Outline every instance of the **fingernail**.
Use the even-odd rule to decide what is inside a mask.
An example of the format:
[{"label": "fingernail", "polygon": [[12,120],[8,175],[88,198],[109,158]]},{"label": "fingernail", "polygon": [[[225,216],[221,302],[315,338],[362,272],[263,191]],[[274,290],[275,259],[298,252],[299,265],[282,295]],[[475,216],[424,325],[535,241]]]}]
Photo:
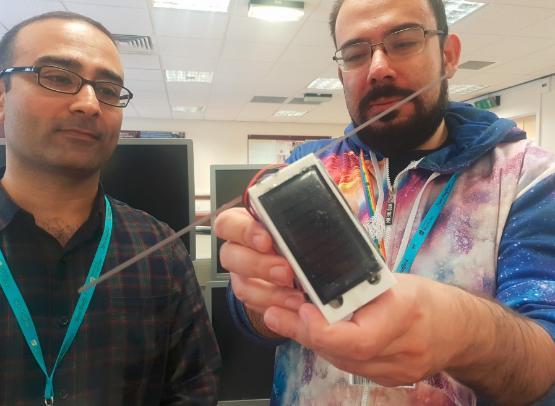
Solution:
[{"label": "fingernail", "polygon": [[279,266],[277,266],[270,269],[270,274],[271,278],[277,282],[281,282],[285,283],[288,282],[288,271],[285,267]]},{"label": "fingernail", "polygon": [[267,327],[274,331],[276,331],[279,327],[279,323],[278,319],[274,315],[267,311],[264,315],[264,321]]},{"label": "fingernail", "polygon": [[299,315],[302,320],[306,323],[310,320],[310,316],[308,312],[306,307],[299,311]]},{"label": "fingernail", "polygon": [[285,306],[290,309],[295,311],[299,309],[300,307],[304,302],[304,300],[298,296],[291,296],[284,301]]},{"label": "fingernail", "polygon": [[252,240],[254,248],[260,251],[263,250],[264,246],[264,238],[263,236],[259,234],[255,234]]}]

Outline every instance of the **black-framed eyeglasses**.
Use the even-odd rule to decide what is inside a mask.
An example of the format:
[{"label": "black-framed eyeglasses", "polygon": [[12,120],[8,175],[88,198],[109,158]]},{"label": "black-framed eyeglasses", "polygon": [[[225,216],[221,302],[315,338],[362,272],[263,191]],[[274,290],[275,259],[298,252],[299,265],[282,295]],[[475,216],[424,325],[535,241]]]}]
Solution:
[{"label": "black-framed eyeglasses", "polygon": [[375,48],[382,46],[389,58],[393,60],[397,60],[420,53],[424,49],[427,36],[436,35],[444,36],[444,32],[439,30],[427,30],[420,26],[414,26],[397,31],[389,34],[384,37],[382,42],[372,44],[365,41],[349,44],[337,50],[332,59],[337,62],[342,71],[350,71],[358,68],[368,63],[371,59]]},{"label": "black-framed eyeglasses", "polygon": [[37,73],[38,84],[42,87],[55,92],[67,94],[77,94],[85,84],[89,84],[93,87],[96,96],[99,102],[112,106],[120,108],[126,107],[134,95],[131,91],[118,83],[102,80],[89,80],[72,71],[56,66],[46,65],[42,66],[11,67],[0,71],[0,76],[18,73]]}]

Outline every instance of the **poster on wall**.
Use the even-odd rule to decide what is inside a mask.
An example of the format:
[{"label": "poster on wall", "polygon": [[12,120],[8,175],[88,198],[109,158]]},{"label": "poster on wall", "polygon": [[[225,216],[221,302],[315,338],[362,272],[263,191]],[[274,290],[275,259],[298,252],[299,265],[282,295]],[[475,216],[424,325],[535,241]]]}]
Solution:
[{"label": "poster on wall", "polygon": [[331,136],[290,136],[268,135],[248,135],[248,164],[266,164],[283,163],[290,154],[294,148],[303,143],[310,140],[331,139]]},{"label": "poster on wall", "polygon": [[156,138],[185,138],[185,132],[179,132],[157,131],[148,131],[126,130],[120,130],[120,138],[151,138],[149,139]]}]

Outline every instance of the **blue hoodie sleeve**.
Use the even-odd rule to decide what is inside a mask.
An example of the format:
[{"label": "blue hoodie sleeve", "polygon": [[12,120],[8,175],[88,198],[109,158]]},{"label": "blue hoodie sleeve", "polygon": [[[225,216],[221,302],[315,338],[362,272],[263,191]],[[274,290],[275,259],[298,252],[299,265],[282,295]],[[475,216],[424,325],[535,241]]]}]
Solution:
[{"label": "blue hoodie sleeve", "polygon": [[539,181],[515,200],[510,211],[499,248],[497,282],[497,299],[521,314],[534,320],[545,328],[555,341],[555,174],[551,174]]}]

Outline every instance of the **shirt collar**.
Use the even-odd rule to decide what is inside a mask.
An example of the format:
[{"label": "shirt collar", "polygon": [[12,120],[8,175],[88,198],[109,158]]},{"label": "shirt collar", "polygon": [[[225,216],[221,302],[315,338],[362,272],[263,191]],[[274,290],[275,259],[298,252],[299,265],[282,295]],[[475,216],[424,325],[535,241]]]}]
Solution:
[{"label": "shirt collar", "polygon": [[[92,233],[98,228],[98,226],[104,218],[105,210],[104,198],[105,194],[104,190],[101,184],[99,183],[97,194],[94,201],[90,216],[82,226],[81,225],[80,231],[84,229]],[[19,211],[26,212],[17,205],[10,197],[1,184],[0,185],[0,232],[4,230],[11,222]],[[0,179],[4,176],[5,170],[5,166],[0,168]]]}]

